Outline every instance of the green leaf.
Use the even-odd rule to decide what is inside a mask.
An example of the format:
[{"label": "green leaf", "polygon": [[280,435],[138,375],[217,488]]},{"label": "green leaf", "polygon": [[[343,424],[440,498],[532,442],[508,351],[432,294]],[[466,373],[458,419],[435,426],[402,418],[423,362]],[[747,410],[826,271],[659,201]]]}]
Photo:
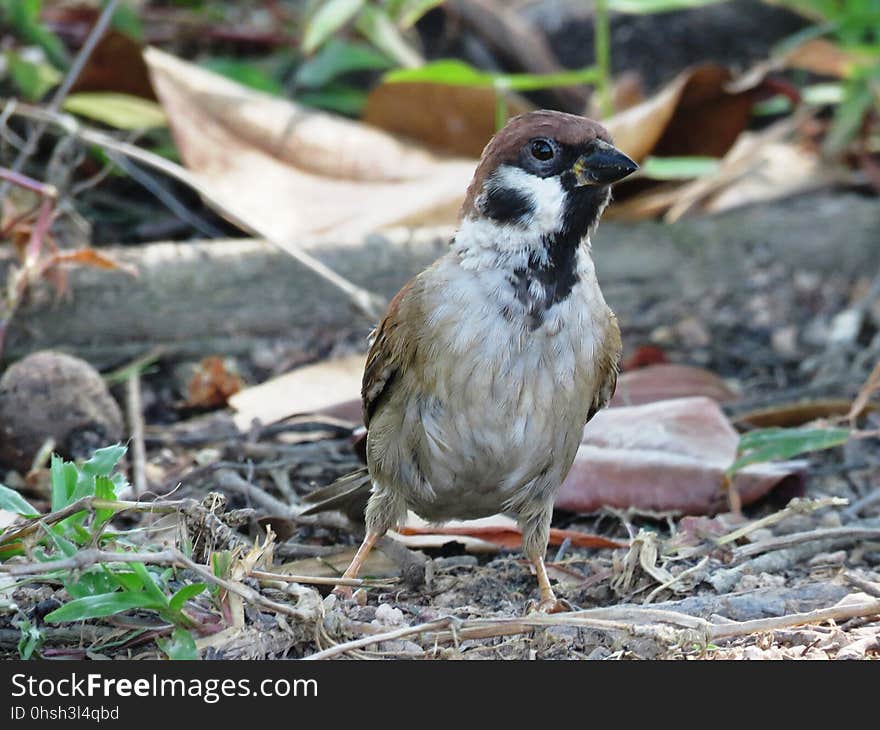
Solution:
[{"label": "green leaf", "polygon": [[123,130],[143,130],[163,127],[167,126],[167,118],[161,106],[155,102],[131,95],[113,92],[81,92],[69,95],[62,106],[66,111]]},{"label": "green leaf", "polygon": [[15,52],[9,51],[6,55],[7,66],[12,80],[23,96],[30,101],[38,101],[52,88],[61,81],[62,75],[50,64],[43,62],[35,62],[27,60]]},{"label": "green leaf", "polygon": [[60,68],[66,68],[69,62],[68,55],[64,45],[60,39],[43,25],[40,19],[42,0],[7,0],[3,4],[4,15],[17,36],[27,44],[31,44],[39,46],[54,65]]},{"label": "green leaf", "polygon": [[409,82],[430,83],[474,87],[485,87],[524,92],[557,87],[596,83],[598,72],[595,67],[549,74],[496,74],[480,70],[463,61],[455,60],[439,60],[417,68],[393,70],[385,75],[384,81],[390,83]]},{"label": "green leaf", "polygon": [[267,93],[278,96],[284,94],[284,87],[266,70],[255,63],[232,58],[217,57],[203,60],[199,65],[216,73],[233,80],[242,85]]},{"label": "green leaf", "polygon": [[857,80],[847,86],[843,102],[837,108],[829,131],[823,145],[825,153],[830,157],[834,157],[842,153],[847,146],[856,136],[866,115],[874,105],[874,94],[869,85],[862,80]]},{"label": "green leaf", "polygon": [[133,570],[143,584],[145,592],[153,598],[155,605],[163,607],[168,607],[168,598],[155,581],[146,566],[142,562],[130,563]]},{"label": "green leaf", "polygon": [[29,518],[38,516],[39,514],[33,506],[23,499],[17,491],[0,484],[0,509],[15,513]]},{"label": "green leaf", "polygon": [[769,428],[750,431],[741,437],[738,449],[738,457],[727,470],[728,477],[750,464],[789,459],[799,455],[828,449],[841,445],[849,439],[850,433],[847,428]]},{"label": "green leaf", "polygon": [[153,597],[144,592],[115,592],[94,596],[90,596],[73,600],[48,614],[45,618],[47,622],[58,623],[99,618],[117,614],[135,608],[142,608],[155,609],[164,608],[164,604],[158,607]]},{"label": "green leaf", "polygon": [[[89,570],[79,576],[78,580],[74,581],[64,581],[64,586],[68,593],[75,598],[79,598],[109,593],[114,591],[117,587],[117,583],[113,578],[112,573],[98,570]],[[106,566],[100,566],[106,569]]]},{"label": "green leaf", "polygon": [[78,472],[75,464],[63,460],[60,456],[53,454],[50,461],[51,507],[53,512],[62,509],[70,504],[73,500],[72,498],[75,492],[78,479]]},{"label": "green leaf", "polygon": [[162,651],[172,660],[195,660],[199,658],[197,649],[194,638],[190,632],[181,628],[176,628],[170,639],[157,639],[157,644]]},{"label": "green leaf", "polygon": [[357,19],[356,27],[374,46],[401,65],[407,67],[414,67],[419,65],[423,60],[410,46],[402,36],[397,27],[384,10],[379,5],[365,5]]},{"label": "green leaf", "polygon": [[120,3],[115,10],[111,22],[111,26],[115,29],[129,36],[138,42],[143,42],[144,36],[143,27],[138,12],[135,8],[129,6],[125,3]]},{"label": "green leaf", "polygon": [[[111,478],[103,476],[95,478],[95,496],[100,499],[111,501],[116,499],[116,486]],[[101,508],[95,510],[95,520],[93,530],[96,531],[114,516],[116,510],[109,508]]]},{"label": "green leaf", "polygon": [[609,11],[634,14],[646,14],[668,12],[696,8],[717,4],[727,0],[608,0]]},{"label": "green leaf", "polygon": [[386,56],[361,43],[352,43],[331,38],[316,55],[302,64],[296,72],[295,80],[299,87],[314,88],[323,87],[342,74],[363,70],[386,69],[394,65]]},{"label": "green leaf", "polygon": [[21,659],[26,660],[30,659],[34,652],[43,644],[45,637],[42,631],[28,619],[24,619],[14,624],[21,632],[17,647]]},{"label": "green leaf", "polygon": [[317,10],[309,20],[303,34],[302,47],[304,53],[311,54],[316,50],[333,34],[354,18],[364,5],[364,0],[327,0],[320,4]]},{"label": "green leaf", "polygon": [[297,96],[297,101],[307,106],[323,109],[354,117],[359,116],[366,103],[367,93],[359,89],[332,85],[320,90],[306,92]]},{"label": "green leaf", "polygon": [[697,178],[715,172],[720,164],[718,159],[709,157],[690,156],[692,157],[649,157],[644,160],[641,167],[642,174],[646,177],[657,180],[675,180]]},{"label": "green leaf", "polygon": [[203,592],[207,587],[207,583],[194,583],[185,586],[174,593],[169,602],[168,606],[171,611],[179,612],[188,600],[194,598]]},{"label": "green leaf", "polygon": [[133,571],[126,570],[121,568],[114,568],[112,569],[102,563],[102,567],[117,585],[125,591],[134,592],[140,591],[145,587],[139,575]]},{"label": "green leaf", "polygon": [[78,551],[78,546],[66,538],[63,534],[63,522],[48,528],[42,521],[40,524],[58,551],[66,557],[73,557]]},{"label": "green leaf", "polygon": [[93,456],[82,465],[82,470],[86,473],[96,476],[102,476],[109,477],[119,461],[127,451],[127,447],[121,444],[116,444],[111,446],[98,449],[94,452]]}]

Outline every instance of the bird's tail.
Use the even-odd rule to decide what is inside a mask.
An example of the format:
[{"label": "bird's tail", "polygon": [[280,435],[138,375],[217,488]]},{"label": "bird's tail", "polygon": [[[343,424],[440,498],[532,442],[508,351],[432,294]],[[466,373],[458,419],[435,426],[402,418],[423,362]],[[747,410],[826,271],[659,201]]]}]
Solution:
[{"label": "bird's tail", "polygon": [[370,494],[372,482],[366,467],[363,467],[341,477],[326,487],[320,488],[303,497],[303,501],[312,505],[299,514],[310,515],[333,510],[341,511],[351,519],[357,521],[363,521],[366,507]]}]

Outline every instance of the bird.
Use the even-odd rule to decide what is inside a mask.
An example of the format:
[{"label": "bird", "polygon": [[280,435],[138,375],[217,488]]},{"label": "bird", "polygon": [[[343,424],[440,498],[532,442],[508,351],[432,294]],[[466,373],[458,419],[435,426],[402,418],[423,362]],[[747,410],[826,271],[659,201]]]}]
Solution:
[{"label": "bird", "polygon": [[[371,337],[361,390],[367,467],[345,477],[313,497],[312,513],[333,508],[355,513],[365,505],[366,536],[342,578],[355,578],[374,544],[411,510],[430,522],[478,518],[500,513],[515,517],[521,529],[523,553],[534,567],[540,596],[528,609],[551,613],[571,608],[555,596],[545,565],[554,496],[573,463],[585,423],[610,401],[616,386],[622,347],[618,321],[602,295],[591,253],[591,236],[611,198],[611,185],[634,172],[639,165],[614,146],[608,131],[595,120],[558,111],[536,110],[512,118],[486,145],[466,194],[449,250],[399,290]],[[351,588],[340,584],[333,593],[351,598]]]}]

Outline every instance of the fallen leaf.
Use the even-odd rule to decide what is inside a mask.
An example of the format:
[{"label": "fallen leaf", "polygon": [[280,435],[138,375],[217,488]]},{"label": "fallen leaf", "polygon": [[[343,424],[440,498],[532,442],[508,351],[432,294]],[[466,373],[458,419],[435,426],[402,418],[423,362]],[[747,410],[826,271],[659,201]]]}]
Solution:
[{"label": "fallen leaf", "polygon": [[440,159],[422,149],[362,123],[302,107],[296,103],[255,91],[151,47],[145,53],[154,86],[163,105],[181,157],[208,203],[252,232],[276,241],[292,242],[309,235],[359,235],[406,221],[410,223],[426,219],[454,221],[476,160]]},{"label": "fallen leaf", "polygon": [[721,377],[704,369],[688,365],[661,363],[626,372],[619,377],[616,392],[611,402],[611,406],[627,406],[640,405],[653,402],[695,396],[704,396],[723,403],[735,400],[738,396]]},{"label": "fallen leaf", "polygon": [[365,361],[365,355],[355,355],[299,368],[258,385],[240,391],[229,399],[229,404],[236,412],[234,419],[237,426],[241,431],[247,431],[255,419],[264,425],[270,424],[299,413],[327,412],[332,407],[359,397]]},{"label": "fallen leaf", "polygon": [[[739,437],[716,402],[709,398],[697,397],[662,401],[639,406],[610,408],[598,413],[587,426],[572,469],[562,486],[555,503],[558,508],[576,512],[591,512],[605,506],[622,509],[633,508],[650,511],[672,511],[688,514],[714,514],[727,506],[726,471],[736,457]],[[800,480],[803,464],[786,462],[748,466],[736,474],[732,484],[745,505],[753,502],[790,477]]]},{"label": "fallen leaf", "polygon": [[93,248],[83,248],[71,251],[57,252],[48,257],[44,265],[46,269],[63,265],[81,265],[110,270],[120,270],[132,276],[137,276],[137,269],[133,266],[113,258]]},{"label": "fallen leaf", "polygon": [[[417,537],[421,539],[407,541],[408,547],[438,547],[462,537],[471,538],[505,548],[518,548],[522,542],[522,531],[515,520],[502,514],[476,520],[452,521],[440,525],[426,522],[413,513],[409,513],[406,524],[398,528],[397,533],[405,537]],[[550,545],[560,545],[567,540],[575,547],[602,548],[613,548],[626,547],[624,543],[579,531],[551,528],[549,540]]]},{"label": "fallen leaf", "polygon": [[238,373],[230,371],[224,359],[218,356],[209,356],[201,360],[187,383],[186,390],[187,395],[186,404],[191,407],[198,408],[216,408],[225,406],[231,397],[240,392],[243,386],[243,381]]},{"label": "fallen leaf", "polygon": [[111,28],[107,30],[89,56],[85,66],[71,89],[71,93],[76,94],[82,92],[114,92],[139,97],[143,99],[155,100],[156,96],[151,84],[147,67],[143,57],[143,46],[131,36]]},{"label": "fallen leaf", "polygon": [[753,102],[751,89],[729,92],[726,85],[734,79],[732,73],[719,65],[705,64],[684,71],[654,96],[608,119],[605,123],[615,140],[615,144],[636,161],[643,161],[649,154],[658,157],[722,157],[731,147],[741,132],[748,126]]},{"label": "fallen leaf", "polygon": [[[369,94],[363,114],[364,121],[386,131],[416,140],[434,149],[452,154],[477,158],[496,130],[497,92],[490,88],[432,83],[396,82],[379,84]],[[532,106],[520,98],[512,95],[507,98],[508,113],[512,116],[528,111]]]},{"label": "fallen leaf", "polygon": [[114,92],[80,92],[66,97],[63,107],[65,111],[100,122],[121,130],[146,130],[165,127],[168,122],[162,108],[155,102],[135,96]]}]

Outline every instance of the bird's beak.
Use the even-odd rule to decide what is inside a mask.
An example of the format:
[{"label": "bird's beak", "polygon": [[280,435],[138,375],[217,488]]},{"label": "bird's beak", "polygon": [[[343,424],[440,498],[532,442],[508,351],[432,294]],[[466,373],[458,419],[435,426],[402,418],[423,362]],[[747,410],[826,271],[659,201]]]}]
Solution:
[{"label": "bird's beak", "polygon": [[571,169],[575,177],[577,186],[607,185],[618,181],[629,175],[638,169],[638,165],[626,155],[609,143],[597,139],[591,145],[590,151],[580,156]]}]

